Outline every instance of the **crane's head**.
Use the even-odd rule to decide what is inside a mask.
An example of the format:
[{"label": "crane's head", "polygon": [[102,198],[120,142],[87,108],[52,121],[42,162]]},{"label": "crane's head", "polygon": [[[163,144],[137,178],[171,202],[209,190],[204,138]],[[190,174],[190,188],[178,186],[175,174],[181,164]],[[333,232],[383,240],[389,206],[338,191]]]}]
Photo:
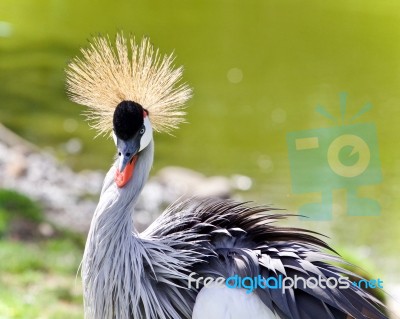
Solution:
[{"label": "crane's head", "polygon": [[134,166],[142,150],[146,148],[152,140],[152,130],[159,132],[169,132],[181,123],[185,114],[183,107],[185,103],[191,96],[191,89],[185,84],[180,83],[183,71],[182,67],[174,68],[172,64],[174,60],[173,54],[161,56],[158,50],[154,50],[148,39],[144,38],[138,45],[131,36],[128,40],[120,32],[116,37],[115,45],[111,43],[109,37],[95,37],[91,42],[89,48],[81,50],[83,57],[76,57],[69,63],[67,71],[67,88],[71,99],[75,102],[89,107],[87,114],[92,126],[101,134],[112,135],[117,146],[119,158],[117,173],[115,179],[118,186],[123,187],[129,180],[132,175]]},{"label": "crane's head", "polygon": [[152,128],[147,111],[138,103],[131,101],[123,101],[119,103],[114,112],[113,119],[113,138],[117,148],[119,161],[115,179],[116,182],[119,187],[123,187],[130,179],[133,173],[134,168],[139,152],[146,148],[153,139]]}]

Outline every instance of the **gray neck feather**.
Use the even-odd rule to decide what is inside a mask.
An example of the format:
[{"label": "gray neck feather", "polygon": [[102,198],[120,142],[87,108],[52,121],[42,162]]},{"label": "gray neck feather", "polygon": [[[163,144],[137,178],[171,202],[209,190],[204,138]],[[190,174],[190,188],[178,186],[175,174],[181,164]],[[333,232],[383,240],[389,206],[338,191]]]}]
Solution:
[{"label": "gray neck feather", "polygon": [[85,318],[122,319],[131,319],[130,311],[136,319],[142,317],[139,312],[135,314],[137,306],[131,302],[139,302],[141,291],[141,275],[144,271],[143,262],[148,258],[142,242],[133,226],[132,217],[134,206],[148,178],[153,162],[154,146],[152,141],[144,150],[139,153],[132,178],[125,187],[119,189],[114,181],[114,177],[118,161],[116,161],[107,174],[104,183],[100,199],[93,217],[85,248],[82,264],[82,275],[84,288]]}]

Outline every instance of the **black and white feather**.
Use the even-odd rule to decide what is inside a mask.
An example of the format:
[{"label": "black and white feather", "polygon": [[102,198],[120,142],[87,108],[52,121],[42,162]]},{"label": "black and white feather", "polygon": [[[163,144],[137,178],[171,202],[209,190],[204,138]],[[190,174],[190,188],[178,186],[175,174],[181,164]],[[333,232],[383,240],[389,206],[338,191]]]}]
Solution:
[{"label": "black and white feather", "polygon": [[[196,253],[193,258],[201,259],[190,266],[188,271],[195,272],[204,277],[228,277],[236,275],[253,278],[260,275],[264,278],[283,276],[283,278],[296,276],[304,278],[338,278],[343,275],[350,276],[357,276],[349,271],[331,264],[343,262],[339,257],[328,253],[333,250],[313,232],[304,229],[280,227],[274,223],[288,216],[271,213],[268,207],[255,207],[229,200],[211,199],[203,199],[196,198],[183,201],[172,206],[141,235],[152,238],[167,238],[172,242],[184,241],[185,245],[180,244],[179,249],[202,253],[199,257]],[[256,289],[255,292],[262,302],[276,314],[278,318],[291,318],[295,319],[312,318],[370,318],[387,318],[376,308],[382,306],[378,300],[349,282],[349,289],[310,288],[304,287],[286,290],[284,295],[280,289]],[[187,282],[183,281],[182,284],[187,286]]]}]

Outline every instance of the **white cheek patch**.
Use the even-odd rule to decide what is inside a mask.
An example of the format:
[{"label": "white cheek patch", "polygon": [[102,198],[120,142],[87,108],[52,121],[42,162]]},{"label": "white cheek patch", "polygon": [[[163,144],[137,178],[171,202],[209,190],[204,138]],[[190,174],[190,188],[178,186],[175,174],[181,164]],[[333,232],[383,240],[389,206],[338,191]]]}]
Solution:
[{"label": "white cheek patch", "polygon": [[117,146],[117,137],[114,131],[112,131],[112,134],[113,140],[116,146]]},{"label": "white cheek patch", "polygon": [[147,115],[144,119],[145,132],[140,141],[140,150],[138,151],[141,151],[146,147],[148,146],[152,139],[153,138],[152,133],[153,132],[151,124],[148,116]]}]

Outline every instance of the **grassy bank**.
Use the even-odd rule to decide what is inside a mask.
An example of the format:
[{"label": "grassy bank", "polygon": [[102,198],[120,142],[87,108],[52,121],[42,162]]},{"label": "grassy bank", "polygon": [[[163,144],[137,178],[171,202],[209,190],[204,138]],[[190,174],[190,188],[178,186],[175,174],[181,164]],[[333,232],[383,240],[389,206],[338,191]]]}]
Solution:
[{"label": "grassy bank", "polygon": [[32,243],[23,243],[10,240],[0,240],[0,287],[0,319],[6,319],[83,319],[82,293],[80,277],[76,275],[83,249],[67,238],[55,239]]},{"label": "grassy bank", "polygon": [[82,318],[82,293],[80,277],[76,276],[83,249],[83,238],[77,235],[57,229],[48,224],[39,204],[21,194],[8,190],[0,189],[0,319],[27,319]]}]

